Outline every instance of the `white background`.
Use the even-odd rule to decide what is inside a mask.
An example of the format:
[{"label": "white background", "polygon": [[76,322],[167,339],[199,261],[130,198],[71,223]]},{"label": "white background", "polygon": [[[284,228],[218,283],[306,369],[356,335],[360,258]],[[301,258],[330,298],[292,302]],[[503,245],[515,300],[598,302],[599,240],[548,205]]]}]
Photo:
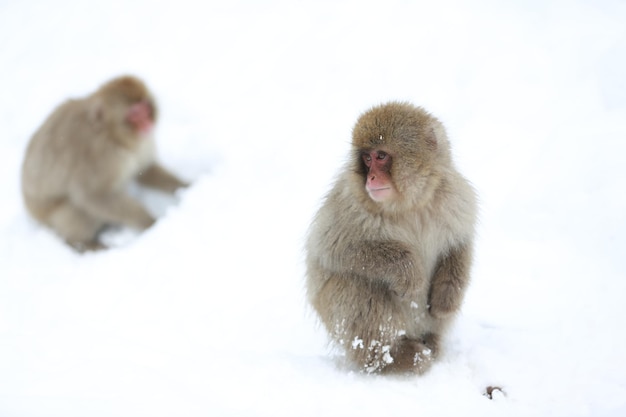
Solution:
[{"label": "white background", "polygon": [[[491,416],[623,416],[626,412],[626,167],[626,3],[619,1],[276,1],[155,1],[1,0],[0,5],[0,411],[0,417],[145,416]],[[351,127],[361,111],[386,100],[407,100],[427,108],[447,125],[457,165],[481,195],[481,215],[472,284],[440,362],[422,377],[384,377],[353,374],[337,367],[324,334],[304,300],[303,242],[309,222],[349,151]],[[55,106],[68,97],[85,96],[105,81],[124,72],[144,77],[160,101],[161,118],[157,133],[162,162],[194,183],[173,202],[148,193],[143,196],[162,219],[144,235],[122,230],[109,237],[117,248],[80,257],[27,217],[19,193],[19,169],[29,137]],[[492,401],[481,395],[487,385],[501,385],[507,394]]]}]

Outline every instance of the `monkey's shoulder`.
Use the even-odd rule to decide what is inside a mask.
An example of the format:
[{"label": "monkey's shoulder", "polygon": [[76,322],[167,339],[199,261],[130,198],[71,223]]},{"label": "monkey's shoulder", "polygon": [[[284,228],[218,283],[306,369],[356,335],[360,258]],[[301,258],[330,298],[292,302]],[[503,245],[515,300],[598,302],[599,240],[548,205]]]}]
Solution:
[{"label": "monkey's shoulder", "polygon": [[49,116],[49,120],[60,122],[66,119],[75,121],[84,118],[88,115],[88,100],[85,98],[71,98],[64,101],[57,106]]},{"label": "monkey's shoulder", "polygon": [[477,217],[477,196],[471,184],[461,176],[449,176],[445,183],[441,185],[429,205],[417,214],[418,226],[422,235],[433,237],[427,239],[435,241],[446,242],[443,246],[453,246],[460,243],[469,241],[473,238]]},{"label": "monkey's shoulder", "polygon": [[56,107],[45,120],[33,136],[33,141],[51,142],[51,145],[69,143],[80,146],[80,143],[97,134],[99,127],[97,123],[94,123],[94,117],[85,99],[69,99]]}]

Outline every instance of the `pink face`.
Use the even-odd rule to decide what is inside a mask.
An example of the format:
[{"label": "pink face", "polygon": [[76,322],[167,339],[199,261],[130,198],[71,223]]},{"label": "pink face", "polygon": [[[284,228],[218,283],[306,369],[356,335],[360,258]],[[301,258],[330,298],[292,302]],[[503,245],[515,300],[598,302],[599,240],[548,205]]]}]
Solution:
[{"label": "pink face", "polygon": [[362,153],[362,158],[367,170],[367,176],[365,186],[369,196],[376,202],[381,202],[386,201],[395,196],[396,191],[392,181],[390,172],[392,163],[392,156],[381,150],[376,149]]},{"label": "pink face", "polygon": [[149,102],[145,100],[134,104],[128,110],[126,118],[129,123],[133,126],[137,133],[142,134],[147,134],[151,132],[154,126],[153,113],[153,109]]}]

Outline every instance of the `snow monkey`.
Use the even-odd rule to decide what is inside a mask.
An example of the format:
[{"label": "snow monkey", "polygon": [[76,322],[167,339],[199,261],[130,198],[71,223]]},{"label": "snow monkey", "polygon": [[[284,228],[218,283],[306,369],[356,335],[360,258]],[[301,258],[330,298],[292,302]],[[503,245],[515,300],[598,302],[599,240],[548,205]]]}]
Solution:
[{"label": "snow monkey", "polygon": [[452,161],[449,143],[443,125],[423,109],[407,103],[391,102],[370,109],[360,116],[352,131],[352,152],[348,162],[313,220],[306,243],[307,293],[311,303],[332,339],[344,352],[348,363],[367,373],[406,372],[420,374],[427,370],[439,354],[441,337],[460,308],[469,279],[476,214],[476,198],[472,187],[456,170]]},{"label": "snow monkey", "polygon": [[142,205],[128,194],[126,187],[131,180],[171,193],[177,189],[188,185],[157,163],[155,145],[152,133],[157,116],[155,99],[142,81],[132,76],[122,76],[109,81],[87,97],[69,100],[57,107],[32,137],[27,148],[22,168],[22,192],[26,208],[35,219],[52,229],[69,244],[79,251],[104,248],[98,240],[98,234],[106,225],[119,224],[142,230],[152,225],[156,220]]}]

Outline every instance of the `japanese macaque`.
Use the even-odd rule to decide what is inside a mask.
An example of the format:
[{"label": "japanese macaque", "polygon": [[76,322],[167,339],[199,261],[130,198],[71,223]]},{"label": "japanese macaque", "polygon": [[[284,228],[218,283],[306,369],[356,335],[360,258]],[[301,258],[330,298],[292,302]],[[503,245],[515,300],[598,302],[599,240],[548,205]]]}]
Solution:
[{"label": "japanese macaque", "polygon": [[306,242],[307,292],[311,303],[332,339],[344,352],[349,364],[367,373],[424,373],[439,355],[442,336],[460,308],[469,279],[476,214],[476,199],[474,189],[456,170],[452,161],[449,143],[443,125],[423,109],[407,103],[391,102],[371,109],[360,116],[352,132],[352,152],[349,160],[315,217]]},{"label": "japanese macaque", "polygon": [[57,107],[33,136],[27,148],[22,168],[22,192],[26,208],[35,219],[52,229],[70,245],[80,251],[105,248],[97,237],[104,227],[110,225],[121,225],[143,230],[151,226],[156,220],[141,203],[128,194],[127,187],[133,179],[144,185],[170,193],[188,185],[167,170],[156,161],[156,150],[152,133],[157,117],[157,108],[154,98],[142,81],[132,76],[123,76],[109,81],[87,97],[69,100]]}]

